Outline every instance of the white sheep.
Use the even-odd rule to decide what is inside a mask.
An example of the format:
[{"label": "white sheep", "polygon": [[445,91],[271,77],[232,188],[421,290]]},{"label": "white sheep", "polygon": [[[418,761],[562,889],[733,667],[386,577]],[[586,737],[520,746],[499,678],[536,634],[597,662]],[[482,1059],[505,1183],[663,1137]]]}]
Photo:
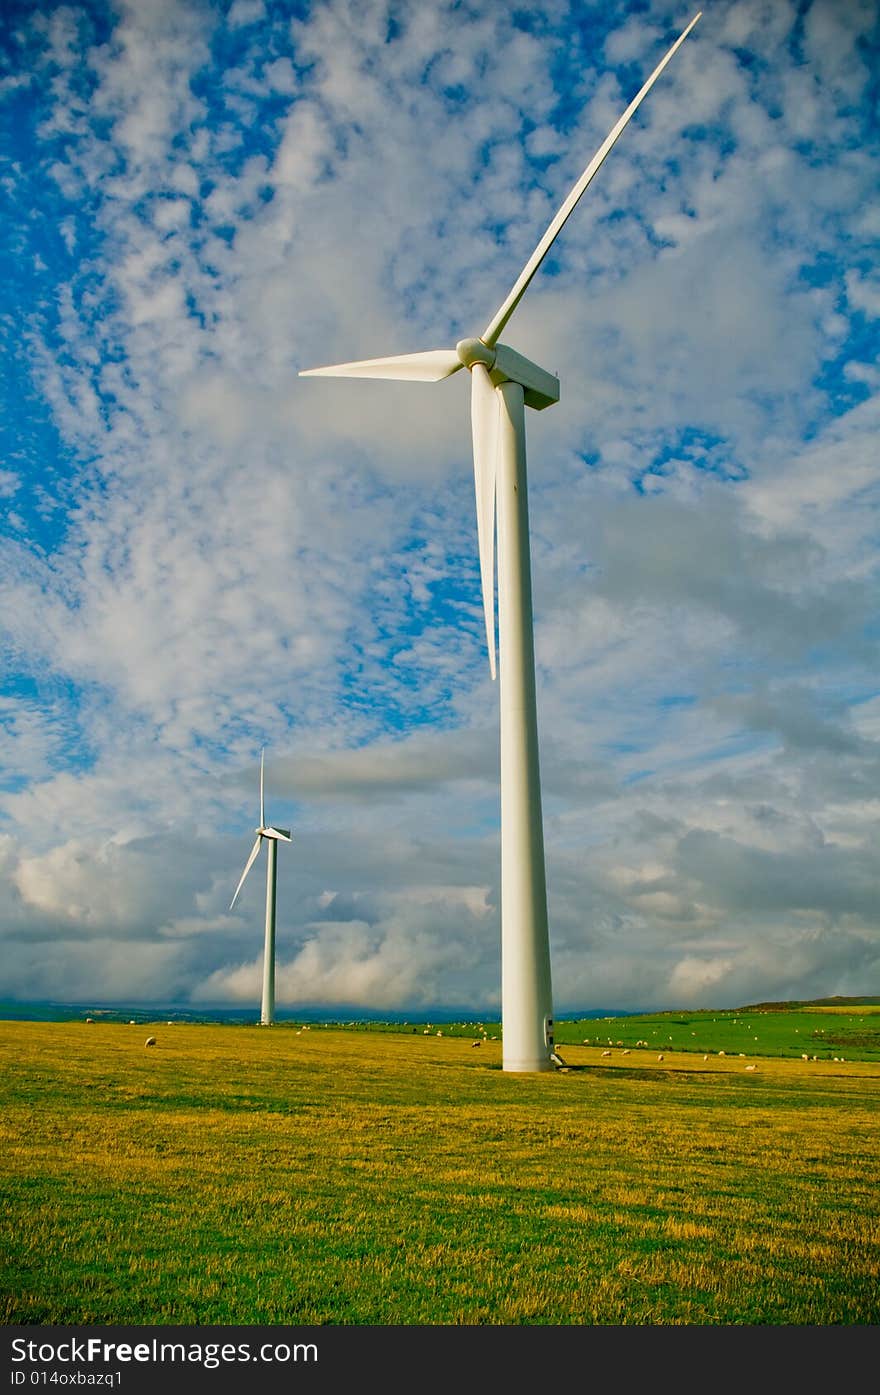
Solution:
[{"label": "white sheep", "polygon": [[145,1047],[149,1047],[154,1046],[157,1044],[155,1036],[151,1036],[146,1039],[145,1043]]}]

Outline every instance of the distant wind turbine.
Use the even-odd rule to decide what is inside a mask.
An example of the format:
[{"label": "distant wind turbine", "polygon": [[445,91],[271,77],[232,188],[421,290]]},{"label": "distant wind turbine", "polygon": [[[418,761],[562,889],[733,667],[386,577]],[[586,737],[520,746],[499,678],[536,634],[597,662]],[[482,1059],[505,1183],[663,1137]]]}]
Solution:
[{"label": "distant wind turbine", "polygon": [[261,1025],[273,1025],[275,1018],[275,930],[277,869],[276,862],[278,840],[292,842],[290,831],[266,824],[264,801],[264,747],[261,753],[260,780],[260,823],[256,831],[257,837],[250,854],[230,905],[232,909],[247,876],[260,851],[262,841],[266,840],[268,849],[266,895],[265,934],[261,1018]]},{"label": "distant wind turbine", "polygon": [[463,338],[454,349],[440,349],[303,370],[299,376],[339,376],[437,382],[465,367],[471,372],[471,403],[478,542],[485,623],[491,674],[495,678],[494,561],[497,499],[498,621],[500,672],[501,801],[501,906],[503,1069],[511,1072],[553,1070],[554,1036],[537,729],[527,498],[524,406],[540,411],[559,400],[559,380],[498,340],[555,239],[635,111],[703,12],[699,12],[677,39],[605,139],[556,214],[510,292],[479,338]]}]

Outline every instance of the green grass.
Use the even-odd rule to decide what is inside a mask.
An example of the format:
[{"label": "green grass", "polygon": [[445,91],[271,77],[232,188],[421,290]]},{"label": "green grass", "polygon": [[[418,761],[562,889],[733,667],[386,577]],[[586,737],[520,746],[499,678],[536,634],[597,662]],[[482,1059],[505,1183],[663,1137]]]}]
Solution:
[{"label": "green grass", "polygon": [[[880,1202],[878,1196],[880,1069],[873,1059],[807,1062],[780,1054],[738,1056],[738,1027],[728,1020],[725,1057],[690,1049],[616,1048],[606,1059],[599,1044],[565,1046],[569,1071],[520,1076],[502,1072],[500,1041],[471,1049],[472,1032],[439,1038],[399,1027],[393,1031],[107,1024],[0,1022],[2,1073],[2,1320],[7,1324],[571,1324],[876,1325],[880,1320]],[[694,1016],[660,1014],[654,1021],[688,1036]],[[633,1040],[644,1039],[648,1019],[619,1019],[605,1035],[623,1041],[624,1024],[641,1024]],[[159,1044],[145,1050],[147,1029]]]},{"label": "green grass", "polygon": [[837,1059],[880,1062],[880,1006],[869,1004],[857,1006],[804,1005],[799,1007],[756,1007],[722,1011],[672,1012],[582,1021],[564,1021],[557,1024],[557,1040],[562,1044],[589,1040],[592,1044],[634,1047],[637,1041],[647,1041],[652,1049],[700,1053],[743,1053],[749,1057],[765,1056],[797,1058],[805,1054],[825,1062]]}]

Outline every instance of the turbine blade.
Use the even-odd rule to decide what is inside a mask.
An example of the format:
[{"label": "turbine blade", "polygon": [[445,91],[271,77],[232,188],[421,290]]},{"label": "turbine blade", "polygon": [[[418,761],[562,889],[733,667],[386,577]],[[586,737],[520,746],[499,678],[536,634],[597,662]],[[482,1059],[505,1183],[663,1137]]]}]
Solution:
[{"label": "turbine blade", "polygon": [[257,838],[250,854],[230,905],[230,910],[232,909],[243,884],[260,850],[262,838],[262,832]]},{"label": "turbine blade", "polygon": [[263,836],[270,837],[279,840],[288,841],[292,841],[290,831],[270,826],[263,829]]},{"label": "turbine blade", "polygon": [[489,348],[494,346],[553,242],[626,125],[663,70],[700,18],[703,12],[698,12],[666,54],[603,142],[561,206],[506,299],[480,337]]},{"label": "turbine blade", "polygon": [[265,825],[264,802],[264,753],[265,749],[264,746],[261,750],[260,785],[260,825],[261,829]]},{"label": "turbine blade", "polygon": [[494,557],[497,455],[499,435],[499,402],[486,365],[478,362],[471,367],[471,405],[478,543],[484,615],[491,676],[496,678],[495,616],[494,603]]},{"label": "turbine blade", "polygon": [[427,382],[438,382],[457,371],[463,366],[455,349],[438,349],[410,354],[346,363],[300,371],[299,376],[321,376],[358,377]]}]

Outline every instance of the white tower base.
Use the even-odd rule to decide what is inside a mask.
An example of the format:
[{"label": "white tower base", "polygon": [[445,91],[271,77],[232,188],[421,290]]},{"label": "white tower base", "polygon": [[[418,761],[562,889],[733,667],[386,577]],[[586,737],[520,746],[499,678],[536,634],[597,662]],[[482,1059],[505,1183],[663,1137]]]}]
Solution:
[{"label": "white tower base", "polygon": [[266,912],[261,1019],[261,1025],[273,1025],[275,1018],[275,933],[277,842],[275,837],[265,839],[268,843]]},{"label": "white tower base", "polygon": [[501,771],[501,896],[503,1070],[517,1072],[541,1072],[555,1069],[549,1053],[554,1049],[550,960],[537,727],[526,472],[524,394],[522,385],[508,380],[496,389],[501,402],[497,481]]}]

